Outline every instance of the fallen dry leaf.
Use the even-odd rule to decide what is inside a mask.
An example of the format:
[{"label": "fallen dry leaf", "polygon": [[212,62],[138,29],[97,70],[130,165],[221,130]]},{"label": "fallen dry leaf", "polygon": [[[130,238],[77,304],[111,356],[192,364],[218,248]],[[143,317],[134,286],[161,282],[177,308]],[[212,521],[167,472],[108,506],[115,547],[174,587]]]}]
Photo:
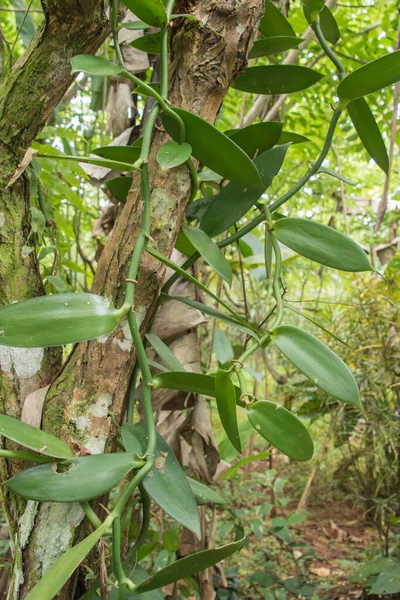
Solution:
[{"label": "fallen dry leaf", "polygon": [[332,571],[328,568],[324,567],[317,567],[315,568],[311,568],[310,571],[311,573],[320,577],[326,577],[330,576],[331,572]]}]

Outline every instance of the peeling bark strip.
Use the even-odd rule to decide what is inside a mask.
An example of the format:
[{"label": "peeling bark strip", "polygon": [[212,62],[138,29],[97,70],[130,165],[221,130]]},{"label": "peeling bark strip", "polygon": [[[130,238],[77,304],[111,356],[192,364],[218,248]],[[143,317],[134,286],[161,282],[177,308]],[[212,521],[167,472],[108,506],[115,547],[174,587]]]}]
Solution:
[{"label": "peeling bark strip", "polygon": [[[14,148],[29,144],[69,83],[69,59],[75,54],[95,50],[107,34],[106,4],[97,0],[87,0],[82,3],[48,0],[44,5],[47,15],[46,22],[13,73],[0,87],[0,133],[4,128],[4,147],[9,153],[9,172],[1,174],[3,182],[13,174],[20,158]],[[193,13],[201,22],[175,21],[172,39],[171,92],[169,98],[172,104],[183,107],[213,122],[231,83],[245,65],[249,42],[263,14],[263,0],[187,0],[177,2],[176,11]],[[123,324],[116,332],[104,338],[78,345],[69,361],[48,394],[43,421],[44,428],[95,452],[111,447],[116,431],[112,424],[121,422],[130,375],[135,358],[127,328]],[[5,500],[13,516],[12,531],[20,529],[15,541],[16,558],[13,584],[10,589],[10,598],[23,599],[45,571],[72,543],[83,516],[71,506],[44,504],[38,507],[9,497]],[[153,245],[165,255],[170,255],[181,224],[190,193],[191,181],[185,166],[163,173],[157,169],[155,158],[157,151],[167,137],[164,133],[156,132],[150,162]],[[141,202],[138,178],[135,178],[127,203],[99,262],[93,290],[117,301],[122,299],[128,265],[141,225]],[[140,269],[135,308],[144,331],[157,300],[165,268],[145,254]],[[13,202],[19,199],[18,226],[28,227],[26,189],[21,190]],[[45,554],[42,541],[48,537],[51,523],[51,537],[56,541],[51,548],[51,556]],[[24,276],[37,279],[36,264],[22,265]],[[73,580],[60,594],[59,598],[72,600],[74,584]],[[23,238],[15,240],[17,227],[13,227],[11,241],[18,243],[16,252],[20,250]],[[34,99],[31,113],[26,110],[26,97]],[[25,176],[15,183],[26,186]],[[6,197],[4,203],[8,210],[11,203]],[[37,285],[28,296],[38,293]]]},{"label": "peeling bark strip", "polygon": [[[74,0],[48,0],[43,3],[45,19],[24,55],[14,66],[11,72],[0,79],[0,306],[43,294],[35,252],[24,258],[21,252],[30,231],[29,182],[25,173],[7,187],[27,149],[67,90],[72,80],[70,62],[72,56],[82,53],[94,53],[110,32],[109,0],[86,0],[80,4]],[[61,366],[61,349],[15,349],[0,347],[0,411],[19,418],[25,397],[53,380]],[[45,560],[44,547],[30,541],[30,535],[35,523],[37,507],[23,501],[2,490],[4,507],[6,511],[15,558],[9,598],[24,598],[22,582],[37,579],[42,572],[27,574],[30,564],[29,556],[36,553],[38,564]],[[0,480],[7,479],[18,466],[15,462],[0,460]],[[72,542],[77,522],[75,517],[69,528],[59,534]],[[67,523],[70,519],[70,506],[62,520]],[[49,530],[44,539],[49,538]],[[53,555],[59,552],[58,546]]]}]

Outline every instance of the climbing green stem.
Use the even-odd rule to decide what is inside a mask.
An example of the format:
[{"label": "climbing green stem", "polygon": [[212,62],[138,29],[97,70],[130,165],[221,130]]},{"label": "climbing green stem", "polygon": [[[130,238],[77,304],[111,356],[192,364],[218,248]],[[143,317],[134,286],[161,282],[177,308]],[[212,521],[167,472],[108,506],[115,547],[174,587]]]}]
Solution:
[{"label": "climbing green stem", "polygon": [[118,600],[126,600],[127,596],[127,590],[125,581],[126,577],[123,568],[121,558],[121,525],[120,518],[114,518],[112,526],[112,554],[113,568],[114,574],[118,582]]},{"label": "climbing green stem", "polygon": [[318,18],[311,26],[314,31],[319,42],[322,48],[327,56],[331,61],[334,65],[338,72],[341,81],[346,75],[346,70],[343,64],[332,49],[330,47],[321,29],[320,23]]},{"label": "climbing green stem", "polygon": [[84,502],[80,502],[80,505],[85,514],[88,519],[96,529],[100,527],[102,524],[102,522],[96,514],[90,505],[87,501],[82,501]]}]

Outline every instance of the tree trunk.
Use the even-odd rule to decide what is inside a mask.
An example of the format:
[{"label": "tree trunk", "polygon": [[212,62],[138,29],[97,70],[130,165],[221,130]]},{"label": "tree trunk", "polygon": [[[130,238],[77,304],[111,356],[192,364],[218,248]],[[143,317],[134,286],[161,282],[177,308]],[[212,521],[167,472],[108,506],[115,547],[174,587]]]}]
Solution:
[{"label": "tree trunk", "polygon": [[[199,21],[175,20],[172,33],[170,99],[172,104],[183,107],[209,121],[214,121],[226,93],[233,80],[245,65],[249,43],[263,13],[263,0],[218,0],[210,4],[199,0],[177,1],[176,12],[194,14]],[[63,370],[48,392],[43,418],[43,428],[94,453],[110,449],[124,414],[126,395],[135,355],[126,322],[107,337],[77,345]],[[84,515],[76,505],[37,504],[29,501],[25,510],[15,498],[7,497],[6,501],[14,513],[14,529],[19,517],[20,533],[15,539],[16,571],[10,597],[23,598],[52,563],[72,545]],[[152,245],[163,254],[170,256],[176,239],[190,194],[191,178],[185,166],[164,173],[159,170],[155,158],[157,151],[167,138],[165,133],[156,131],[149,164],[152,214]],[[125,206],[98,264],[93,290],[118,303],[122,300],[128,264],[141,226],[141,203],[139,179],[136,175]],[[146,328],[158,298],[165,269],[146,253],[141,261],[135,308],[143,332]],[[70,600],[73,596],[73,583],[61,592],[59,597]],[[66,63],[75,52],[64,47]]]}]

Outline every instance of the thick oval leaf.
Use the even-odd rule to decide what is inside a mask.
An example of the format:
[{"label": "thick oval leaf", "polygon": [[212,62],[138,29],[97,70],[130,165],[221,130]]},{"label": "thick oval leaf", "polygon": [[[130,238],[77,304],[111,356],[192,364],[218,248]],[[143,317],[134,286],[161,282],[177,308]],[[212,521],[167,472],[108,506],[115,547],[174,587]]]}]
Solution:
[{"label": "thick oval leaf", "polygon": [[73,57],[71,61],[72,69],[72,73],[80,72],[84,72],[90,75],[112,76],[116,76],[122,73],[124,69],[119,65],[99,56],[81,54]]},{"label": "thick oval leaf", "polygon": [[282,131],[282,133],[278,141],[278,144],[281,145],[292,143],[293,144],[298,144],[307,142],[311,141],[306,137],[302,135],[292,132],[286,131]]},{"label": "thick oval leaf", "polygon": [[187,479],[194,495],[196,502],[198,506],[205,505],[210,503],[219,504],[225,504],[225,500],[217,493],[214,490],[194,479],[187,476]]},{"label": "thick oval leaf", "polygon": [[[252,158],[260,155],[264,152],[274,147],[278,142],[282,133],[282,123],[278,122],[260,122],[241,129],[233,130],[225,133]],[[261,177],[263,178],[263,175],[260,168]]]},{"label": "thick oval leaf", "polygon": [[74,457],[73,451],[64,441],[59,439],[51,434],[6,415],[0,414],[0,435],[5,437],[25,447],[40,453],[42,455],[59,458],[70,458]]},{"label": "thick oval leaf", "polygon": [[185,368],[183,366],[167,345],[156,335],[153,333],[147,333],[146,336],[147,341],[148,341],[157,353],[160,358],[161,358],[171,371],[180,371],[185,372]]},{"label": "thick oval leaf", "polygon": [[325,5],[319,16],[320,20],[320,25],[322,32],[324,36],[331,44],[336,45],[340,38],[340,31],[337,24],[334,16],[329,8]]},{"label": "thick oval leaf", "polygon": [[138,20],[134,21],[125,21],[120,24],[120,28],[122,29],[133,30],[137,31],[138,30],[143,30],[147,29],[151,26],[150,25],[141,20]]},{"label": "thick oval leaf", "polygon": [[264,14],[260,24],[259,29],[265,37],[284,36],[296,36],[295,31],[276,5],[270,0],[266,0]]},{"label": "thick oval leaf", "polygon": [[217,373],[215,383],[216,400],[219,416],[224,429],[230,441],[237,451],[241,453],[241,445],[238,428],[236,408],[236,395],[235,388],[231,379],[229,372],[221,369]]},{"label": "thick oval leaf", "polygon": [[164,171],[182,165],[189,159],[192,153],[192,148],[187,142],[180,144],[174,141],[168,141],[159,150],[157,156],[157,160],[163,172]]},{"label": "thick oval leaf", "polygon": [[231,343],[228,337],[225,332],[220,329],[216,329],[214,339],[213,346],[213,350],[215,351],[217,358],[219,364],[224,365],[231,362],[235,357],[234,351]]},{"label": "thick oval leaf", "polygon": [[0,309],[0,341],[2,345],[22,348],[59,346],[65,344],[93,339],[110,333],[120,321],[124,315],[124,310],[115,308],[106,298],[92,294],[84,293],[67,293],[40,297],[12,304]]},{"label": "thick oval leaf", "polygon": [[5,482],[4,485],[14,493],[28,499],[41,502],[78,502],[93,499],[107,492],[120,482],[132,469],[140,467],[143,463],[135,453],[129,452],[114,454],[101,454],[69,459],[63,462],[42,465],[27,469]]},{"label": "thick oval leaf", "polygon": [[348,103],[347,108],[351,119],[363,145],[371,157],[386,174],[389,172],[389,159],[385,144],[378,126],[365,98],[359,98]]},{"label": "thick oval leaf", "polygon": [[338,93],[339,97],[345,100],[353,100],[364,96],[400,81],[400,49],[373,61],[363,66],[351,73],[341,81],[338,87]]},{"label": "thick oval leaf", "polygon": [[304,7],[304,13],[309,23],[313,23],[318,19],[319,13],[323,10],[324,6],[324,0],[302,0]]},{"label": "thick oval leaf", "polygon": [[249,54],[249,58],[252,59],[281,53],[293,48],[296,48],[304,39],[293,36],[276,36],[255,41],[253,46]]},{"label": "thick oval leaf", "polygon": [[196,228],[183,225],[182,229],[187,238],[200,254],[207,263],[231,286],[232,282],[232,270],[225,256],[215,242],[203,231]]},{"label": "thick oval leaf", "polygon": [[254,204],[271,184],[274,178],[279,172],[281,168],[289,145],[276,147],[264,152],[253,161],[261,175],[263,183],[263,187],[258,189],[246,189],[242,186],[234,183],[230,183],[224,187],[220,193],[216,195],[203,217],[200,226],[208,235],[213,237],[221,233],[226,230],[240,219]]},{"label": "thick oval leaf", "polygon": [[161,44],[161,37],[160,32],[157,32],[139,37],[128,44],[128,45],[146,53],[155,55],[160,54]]},{"label": "thick oval leaf", "polygon": [[121,176],[106,181],[105,185],[116,199],[123,204],[125,204],[129,191],[132,185],[133,178],[126,176]]},{"label": "thick oval leaf", "polygon": [[247,409],[247,415],[251,424],[257,432],[261,436],[283,453],[296,460],[303,461],[309,460],[313,457],[314,447],[312,439],[308,431],[301,421],[289,411],[277,404],[267,401],[259,401],[250,405]]},{"label": "thick oval leaf", "polygon": [[293,218],[281,218],[274,225],[274,233],[278,240],[299,254],[326,266],[344,271],[357,272],[373,270],[369,261],[363,249],[351,239],[332,228],[307,219]]},{"label": "thick oval leaf", "polygon": [[271,332],[271,339],[286,358],[319,388],[331,396],[341,401],[360,406],[360,399],[357,384],[351,372],[345,363],[329,348],[311,334],[292,326],[281,326]]},{"label": "thick oval leaf", "polygon": [[265,66],[248,67],[244,71],[235,81],[232,87],[238,90],[259,94],[282,94],[295,92],[306,89],[318,82],[324,76],[311,68],[293,65],[269,65]]},{"label": "thick oval leaf", "polygon": [[[183,109],[175,108],[173,109],[184,121],[186,129],[186,141],[191,145],[193,156],[206,166],[214,170],[225,178],[251,188],[260,187],[260,176],[255,166],[243,150],[233,142],[230,138],[219,131],[211,124],[197,116]],[[164,112],[162,118],[163,125],[172,138],[179,142],[177,122]]]},{"label": "thick oval leaf", "polygon": [[[161,508],[167,514],[193,532],[200,538],[201,536],[200,519],[195,499],[188,481],[180,465],[172,451],[161,436],[157,433],[156,463],[150,474],[144,479],[143,484],[146,491]],[[138,455],[143,455],[146,451],[148,435],[145,423],[139,423],[133,426],[124,424],[121,430],[122,439],[126,449]]]},{"label": "thick oval leaf", "polygon": [[139,146],[109,146],[99,147],[93,150],[93,154],[97,155],[103,158],[110,159],[114,161],[125,163],[132,164],[138,160],[140,156],[141,150],[140,144]]},{"label": "thick oval leaf", "polygon": [[187,298],[180,296],[176,296],[162,295],[166,298],[180,302],[181,302],[199,310],[208,315],[224,323],[229,326],[234,328],[244,333],[253,337],[258,340],[257,334],[249,327],[244,325],[233,318],[224,314],[217,310],[203,303]]},{"label": "thick oval leaf", "polygon": [[26,600],[53,600],[61,588],[68,580],[79,565],[89,553],[111,524],[111,519],[106,521],[90,535],[75,546],[66,552],[47,570],[39,581],[32,590],[26,597]]},{"label": "thick oval leaf", "polygon": [[195,254],[196,252],[196,248],[190,242],[187,237],[182,230],[179,233],[174,247],[181,253],[189,257]]},{"label": "thick oval leaf", "polygon": [[154,27],[161,27],[166,24],[168,20],[163,0],[123,0],[125,5],[137,16],[146,23]]},{"label": "thick oval leaf", "polygon": [[136,592],[141,593],[160,588],[206,569],[222,561],[240,550],[244,544],[245,538],[236,542],[228,544],[220,548],[207,550],[197,553],[191,555],[176,561],[155,574],[137,588]]},{"label": "thick oval leaf", "polygon": [[[153,381],[153,389],[170,389],[199,394],[213,398],[216,398],[215,381],[215,377],[205,375],[196,373],[186,372],[162,372],[154,376]],[[240,387],[234,386],[236,397],[236,402],[238,406],[245,406],[243,402],[240,400],[241,392]]]}]

